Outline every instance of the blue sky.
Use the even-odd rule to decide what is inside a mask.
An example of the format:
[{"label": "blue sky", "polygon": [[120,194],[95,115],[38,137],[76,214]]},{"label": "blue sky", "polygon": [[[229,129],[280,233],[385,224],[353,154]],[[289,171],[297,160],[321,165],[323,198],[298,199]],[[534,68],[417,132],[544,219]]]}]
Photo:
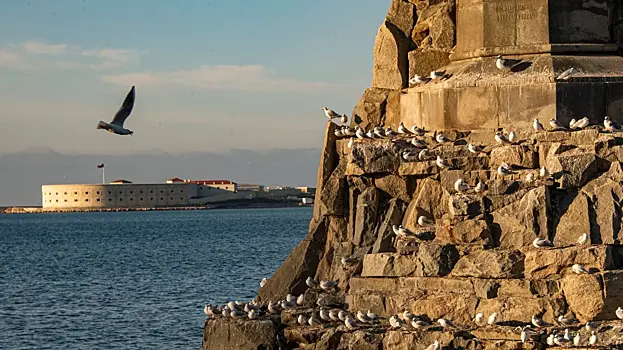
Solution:
[{"label": "blue sky", "polygon": [[[238,149],[302,148],[320,147],[325,121],[321,108],[325,104],[339,112],[350,113],[364,89],[371,84],[373,38],[389,7],[390,0],[271,0],[267,1],[229,0],[74,0],[4,0],[0,9],[0,153],[43,147],[66,153],[118,154],[164,150],[171,152]],[[125,126],[136,133],[130,137],[121,137],[94,128],[99,120],[109,121],[132,84],[138,86],[135,109]]]}]

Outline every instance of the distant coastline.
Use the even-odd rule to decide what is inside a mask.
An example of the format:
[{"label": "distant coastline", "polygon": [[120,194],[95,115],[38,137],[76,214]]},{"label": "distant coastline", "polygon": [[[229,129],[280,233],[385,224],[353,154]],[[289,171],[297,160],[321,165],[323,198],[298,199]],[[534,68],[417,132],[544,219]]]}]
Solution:
[{"label": "distant coastline", "polygon": [[48,213],[94,212],[114,212],[137,211],[163,211],[186,210],[203,210],[226,209],[240,209],[263,208],[276,208],[299,207],[311,207],[314,205],[308,204],[302,204],[298,202],[283,200],[246,199],[244,200],[235,200],[212,203],[202,206],[179,206],[163,207],[141,208],[69,208],[65,209],[53,208],[44,208],[40,206],[8,206],[0,207],[0,214],[25,214]]}]

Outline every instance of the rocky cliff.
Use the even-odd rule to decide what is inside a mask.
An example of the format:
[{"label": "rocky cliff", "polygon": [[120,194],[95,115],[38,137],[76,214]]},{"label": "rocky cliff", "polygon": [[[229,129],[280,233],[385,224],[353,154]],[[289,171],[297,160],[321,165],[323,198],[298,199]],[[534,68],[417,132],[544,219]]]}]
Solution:
[{"label": "rocky cliff", "polygon": [[[623,132],[606,130],[600,124],[572,130],[520,131],[513,142],[497,142],[494,137],[497,130],[448,130],[373,139],[356,139],[340,136],[336,124],[328,123],[319,166],[315,207],[307,237],[293,250],[285,262],[261,288],[255,302],[232,308],[262,309],[251,321],[242,311],[237,317],[210,316],[204,327],[203,349],[532,349],[572,346],[577,335],[579,347],[589,347],[591,337],[600,348],[623,348],[623,309],[619,318],[616,310],[623,305],[623,248],[621,241],[623,222]],[[455,3],[451,0],[394,0],[376,38],[373,86],[365,91],[353,113],[353,123],[367,130],[378,125],[398,125],[400,121],[398,96],[413,73],[423,74],[447,64],[455,39]],[[337,282],[336,288],[308,287],[306,279]],[[353,316],[353,322],[344,322],[336,310],[343,310]],[[423,153],[411,143],[414,138],[425,144],[428,154]],[[481,146],[481,151],[471,152],[469,144]],[[436,141],[440,133],[450,140]],[[448,164],[438,164],[437,156]]]}]

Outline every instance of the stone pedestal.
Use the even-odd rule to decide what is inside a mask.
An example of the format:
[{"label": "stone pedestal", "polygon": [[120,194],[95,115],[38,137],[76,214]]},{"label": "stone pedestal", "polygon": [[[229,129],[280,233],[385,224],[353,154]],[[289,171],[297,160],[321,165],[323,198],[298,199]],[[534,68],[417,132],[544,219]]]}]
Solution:
[{"label": "stone pedestal", "polygon": [[[400,99],[400,119],[408,125],[419,125],[429,129],[455,129],[466,130],[500,128],[529,129],[534,118],[538,118],[545,124],[552,117],[564,123],[587,116],[593,123],[600,124],[606,114],[619,122],[623,121],[623,57],[618,56],[611,29],[615,0],[600,0],[589,2],[578,0],[561,1],[553,0],[457,0],[457,44],[450,58],[450,64],[437,70],[446,70],[447,78],[404,89]],[[509,72],[499,70],[495,65],[497,55],[523,61]],[[555,77],[573,66],[579,73],[568,80],[559,82]]]}]

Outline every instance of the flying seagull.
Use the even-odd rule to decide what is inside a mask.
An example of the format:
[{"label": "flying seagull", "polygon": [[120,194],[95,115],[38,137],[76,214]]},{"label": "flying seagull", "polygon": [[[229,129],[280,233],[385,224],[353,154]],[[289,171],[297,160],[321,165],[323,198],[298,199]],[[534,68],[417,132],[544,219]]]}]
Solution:
[{"label": "flying seagull", "polygon": [[118,110],[110,124],[103,121],[100,121],[97,126],[97,129],[103,129],[115,134],[122,135],[132,135],[133,131],[124,128],[123,125],[125,121],[131,113],[134,105],[135,97],[135,86],[132,86],[123,103],[120,109]]}]

